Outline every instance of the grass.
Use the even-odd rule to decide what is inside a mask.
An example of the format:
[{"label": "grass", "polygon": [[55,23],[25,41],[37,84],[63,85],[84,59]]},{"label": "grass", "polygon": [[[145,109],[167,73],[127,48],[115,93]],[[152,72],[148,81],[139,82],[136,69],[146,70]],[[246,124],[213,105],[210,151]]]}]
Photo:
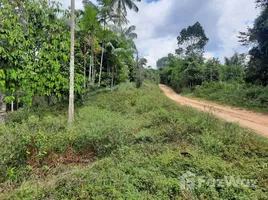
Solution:
[{"label": "grass", "polygon": [[183,90],[182,94],[207,100],[214,101],[218,103],[230,105],[232,106],[244,108],[248,110],[251,110],[263,113],[268,113],[268,87],[255,86],[251,86],[242,84],[236,84],[226,83],[215,82],[211,83],[203,83],[203,85],[195,87],[193,91],[185,89]]},{"label": "grass", "polygon": [[[268,195],[268,140],[234,124],[228,123],[215,118],[209,113],[203,113],[178,105],[165,97],[155,84],[146,83],[141,89],[136,89],[130,85],[120,85],[115,91],[96,94],[91,96],[84,106],[76,109],[76,120],[73,127],[68,129],[66,125],[66,115],[52,112],[40,116],[29,112],[22,121],[19,113],[9,117],[9,123],[0,127],[1,187],[0,199],[265,199]],[[218,187],[198,186],[188,190],[181,188],[180,177],[188,171],[200,176],[221,179],[225,176],[232,176],[250,179],[257,179],[257,188]]]}]

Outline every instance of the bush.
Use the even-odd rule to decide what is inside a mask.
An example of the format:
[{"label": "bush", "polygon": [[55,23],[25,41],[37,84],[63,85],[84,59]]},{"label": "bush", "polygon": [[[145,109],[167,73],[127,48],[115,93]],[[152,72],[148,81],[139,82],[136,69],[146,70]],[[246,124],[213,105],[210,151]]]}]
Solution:
[{"label": "bush", "polygon": [[[0,126],[0,157],[2,158],[0,168],[1,188],[12,188],[0,195],[0,199],[186,199],[218,198],[225,199],[265,199],[268,191],[267,183],[268,177],[267,165],[268,159],[268,140],[252,133],[234,124],[223,122],[213,117],[208,113],[201,113],[189,108],[180,106],[166,98],[155,85],[144,82],[142,88],[138,89],[127,86],[121,86],[131,89],[118,89],[114,91],[91,96],[85,106],[76,110],[76,121],[72,127],[67,127],[66,116],[60,115],[56,117],[48,114],[42,118],[30,112],[28,119],[15,123]],[[210,187],[204,185],[188,190],[183,190],[180,186],[180,177],[187,171],[209,178],[224,178],[224,176],[238,176],[242,178],[257,179],[258,183],[258,188]],[[224,87],[216,85],[212,87]]]},{"label": "bush", "polygon": [[[241,84],[213,82],[210,83],[206,82],[201,86],[197,86],[191,94],[196,97],[214,101],[221,103],[253,110],[259,111],[264,113],[268,113],[268,87],[252,86]],[[182,94],[187,94],[190,92],[185,92]]]}]

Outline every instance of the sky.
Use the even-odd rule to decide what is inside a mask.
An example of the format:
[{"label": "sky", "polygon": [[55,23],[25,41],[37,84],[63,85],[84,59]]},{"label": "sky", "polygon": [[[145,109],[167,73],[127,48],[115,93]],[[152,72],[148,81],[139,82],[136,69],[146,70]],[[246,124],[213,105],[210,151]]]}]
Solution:
[{"label": "sky", "polygon": [[[141,2],[136,2],[136,5],[140,8],[138,13],[131,11],[128,12],[129,25],[135,25],[138,37],[135,41],[141,57],[145,57],[148,61],[148,65],[149,65],[155,68],[157,59],[166,56],[169,52],[174,54],[177,47],[177,37],[182,29],[194,24],[196,21],[200,22],[204,29],[209,41],[205,49],[205,58],[216,57],[223,61],[224,57],[231,57],[235,51],[240,53],[248,51],[245,47],[242,47],[237,38],[239,31],[246,31],[248,26],[252,26],[254,20],[260,12],[255,6],[254,0],[141,0]],[[69,6],[71,0],[58,0],[65,8]],[[76,8],[82,8],[82,0],[76,0]],[[91,0],[94,4],[96,0]]]}]

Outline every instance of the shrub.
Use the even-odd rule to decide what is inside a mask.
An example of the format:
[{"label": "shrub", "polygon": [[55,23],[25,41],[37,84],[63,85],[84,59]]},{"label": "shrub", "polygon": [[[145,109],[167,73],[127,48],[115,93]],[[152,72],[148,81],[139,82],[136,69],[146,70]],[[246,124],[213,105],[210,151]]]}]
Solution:
[{"label": "shrub", "polygon": [[[144,82],[142,89],[118,90],[91,96],[84,106],[76,110],[76,120],[73,126],[66,128],[66,115],[55,116],[53,112],[42,117],[30,112],[28,119],[19,122],[0,126],[0,157],[2,158],[0,167],[1,187],[6,188],[11,187],[10,191],[6,191],[0,195],[0,199],[186,199],[214,199],[234,199],[265,199],[268,192],[267,188],[268,173],[267,169],[268,155],[268,140],[252,133],[232,123],[227,123],[215,118],[209,113],[202,113],[189,108],[180,106],[166,98],[157,88],[157,86]],[[224,176],[238,176],[242,178],[257,179],[258,183],[258,188],[210,187],[204,185],[188,190],[183,190],[180,186],[180,177],[188,171],[209,178],[224,178]],[[48,159],[53,165],[47,164]],[[67,162],[57,162],[63,159]],[[212,87],[226,87],[216,85]]]},{"label": "shrub", "polygon": [[[214,101],[225,104],[228,104],[232,106],[242,107],[247,109],[254,110],[266,113],[268,113],[268,87],[252,86],[241,84],[213,82],[210,83],[206,82],[201,86],[197,86],[191,95],[201,98]],[[189,94],[189,92],[184,92],[184,94]]]}]

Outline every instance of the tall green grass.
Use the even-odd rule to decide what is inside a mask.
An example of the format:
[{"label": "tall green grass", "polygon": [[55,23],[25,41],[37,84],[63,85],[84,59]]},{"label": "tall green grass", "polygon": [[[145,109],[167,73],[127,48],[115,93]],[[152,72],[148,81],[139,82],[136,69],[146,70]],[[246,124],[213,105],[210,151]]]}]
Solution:
[{"label": "tall green grass", "polygon": [[251,86],[243,84],[224,83],[216,82],[209,83],[205,82],[202,86],[198,86],[192,91],[188,91],[184,90],[183,94],[192,96],[213,101],[224,104],[227,104],[233,106],[245,108],[251,110],[257,111],[265,113],[268,113],[268,87],[255,86],[253,85]]},{"label": "tall green grass", "polygon": [[[128,85],[123,85],[114,91],[97,94],[90,97],[83,107],[76,109],[76,120],[72,128],[67,128],[64,114],[56,117],[51,113],[41,116],[31,114],[24,120],[20,120],[14,116],[9,119],[11,121],[16,118],[15,122],[0,126],[0,135],[1,179],[2,194],[0,198],[15,199],[265,199],[268,194],[268,140],[236,125],[224,122],[215,118],[209,113],[201,113],[192,109],[180,106],[165,97],[155,84],[146,83],[140,90]],[[183,190],[180,186],[180,176],[188,171],[205,177],[222,178],[226,176],[238,176],[249,179],[257,179],[258,188],[210,187],[205,185],[188,190]],[[76,163],[60,163],[53,167],[44,161],[53,152],[53,156],[65,154],[71,148],[74,156],[88,154],[93,156],[87,164]],[[34,147],[35,157],[31,157],[27,149],[30,145]],[[29,156],[35,161],[32,167],[29,162]]]}]

